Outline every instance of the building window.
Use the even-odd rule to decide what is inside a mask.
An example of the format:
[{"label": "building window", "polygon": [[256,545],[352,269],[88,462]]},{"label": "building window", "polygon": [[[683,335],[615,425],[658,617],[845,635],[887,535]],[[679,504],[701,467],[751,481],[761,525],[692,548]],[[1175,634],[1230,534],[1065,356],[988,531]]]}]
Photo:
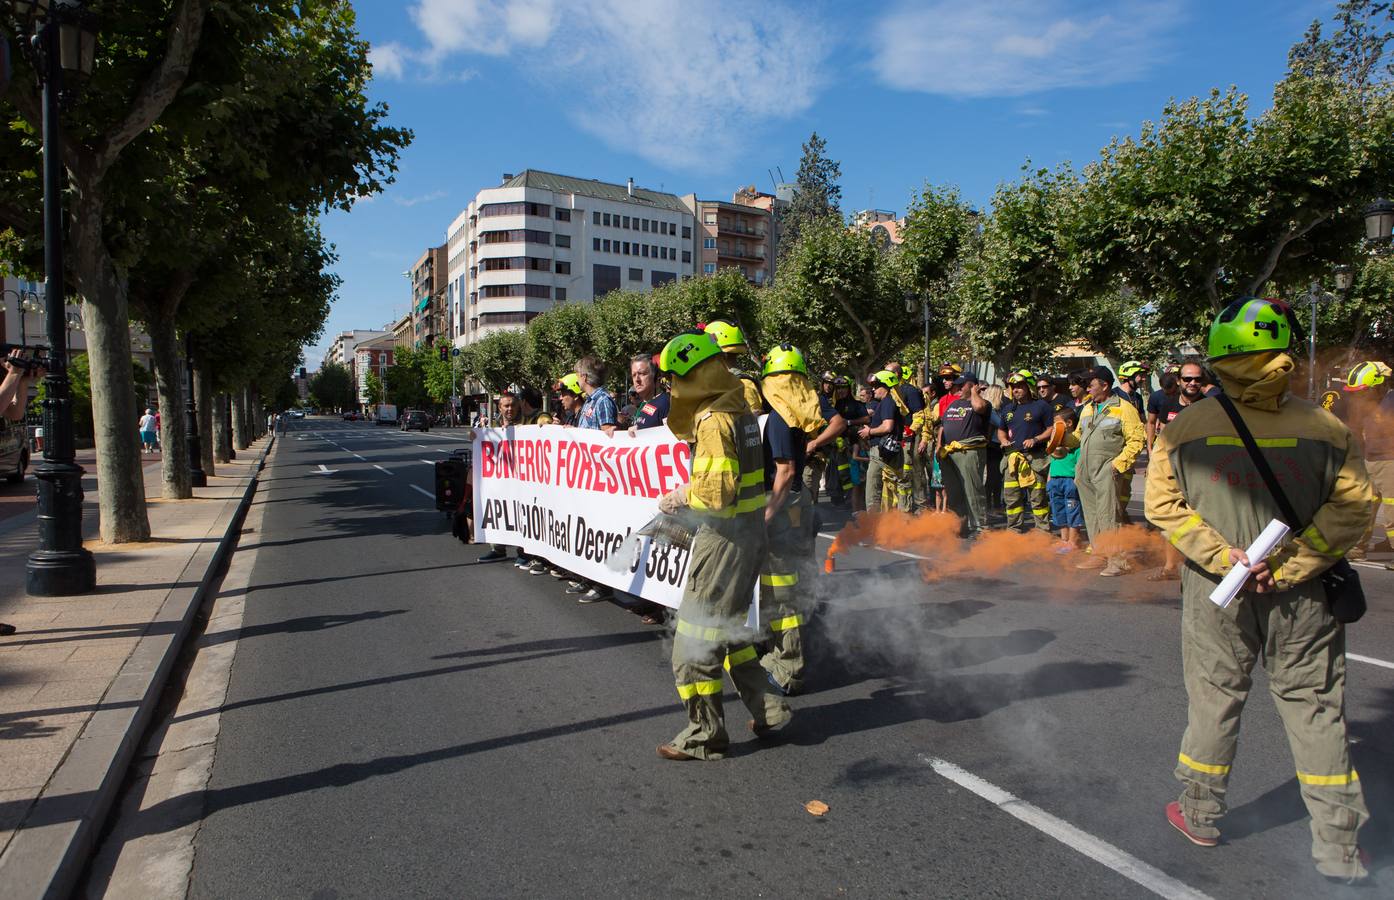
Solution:
[{"label": "building window", "polygon": [[597,252],[601,250],[601,238],[593,238],[593,250]]},{"label": "building window", "polygon": [[563,287],[559,287],[555,289],[555,300],[558,302],[565,302],[567,299],[567,289]]},{"label": "building window", "polygon": [[569,275],[571,272],[571,267],[570,262],[558,260],[555,265],[555,270],[558,275]]},{"label": "building window", "polygon": [[593,211],[593,225],[597,226],[601,225],[601,213],[598,211]]},{"label": "building window", "polygon": [[682,262],[688,264],[692,263],[691,252],[684,249],[682,252]]},{"label": "building window", "polygon": [[703,239],[703,249],[712,250],[716,249],[716,242],[715,238],[708,237]]},{"label": "building window", "polygon": [[703,268],[704,274],[714,274],[716,270],[716,265],[713,263],[704,263]]},{"label": "building window", "polygon": [[682,228],[682,232],[681,237],[686,240],[691,239],[692,235],[692,231],[690,226],[684,225]]},{"label": "building window", "polygon": [[551,244],[551,233],[532,229],[514,229],[510,230],[492,231],[481,233],[480,238],[483,244],[492,244],[514,242],[523,242],[547,244]]},{"label": "building window", "polygon": [[605,213],[603,217],[603,223],[606,227],[611,226],[611,216],[609,213]]},{"label": "building window", "polygon": [[712,225],[716,225],[716,214],[713,212],[705,212],[703,218],[704,224]]},{"label": "building window", "polygon": [[571,211],[567,209],[557,208],[555,211],[555,217],[557,221],[562,221],[567,222],[571,221]]},{"label": "building window", "polygon": [[650,232],[650,220],[644,219],[641,224],[641,230],[644,232]]},{"label": "building window", "polygon": [[620,289],[621,285],[620,274],[620,267],[600,264],[594,264],[593,269],[593,297],[598,298],[606,294]]},{"label": "building window", "polygon": [[658,287],[677,280],[676,273],[661,271],[652,271],[650,274],[650,283],[652,287]]},{"label": "building window", "polygon": [[524,215],[551,216],[551,205],[525,202],[510,202],[506,203],[485,204],[480,209],[478,215],[482,217],[505,215]]},{"label": "building window", "polygon": [[481,295],[486,298],[515,297],[551,298],[550,286],[537,284],[512,284],[510,285],[486,285],[481,288]]},{"label": "building window", "polygon": [[571,239],[569,235],[561,234],[555,234],[555,246],[562,248],[571,248]]},{"label": "building window", "polygon": [[628,279],[631,281],[643,281],[643,269],[632,267],[628,269]]},{"label": "building window", "polygon": [[546,258],[530,257],[509,257],[505,258],[487,258],[482,260],[480,268],[484,271],[516,270],[525,269],[539,271],[551,271],[551,260]]},{"label": "building window", "polygon": [[630,242],[622,242],[622,255],[630,255]]},{"label": "building window", "polygon": [[623,216],[623,225],[622,227],[626,229],[630,228],[630,216]]},{"label": "building window", "polygon": [[603,242],[603,252],[611,252],[611,240],[605,239]]},{"label": "building window", "polygon": [[649,249],[650,245],[645,244],[641,246],[641,254],[644,258],[649,256]]}]

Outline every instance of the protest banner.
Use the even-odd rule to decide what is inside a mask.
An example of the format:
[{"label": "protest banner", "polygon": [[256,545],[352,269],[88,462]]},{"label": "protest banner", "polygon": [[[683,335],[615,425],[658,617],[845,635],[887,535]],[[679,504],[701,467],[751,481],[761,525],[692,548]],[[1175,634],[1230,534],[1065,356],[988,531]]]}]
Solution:
[{"label": "protest banner", "polygon": [[581,577],[677,609],[687,574],[689,551],[644,539],[627,567],[617,572],[605,564],[607,557],[657,514],[657,500],[665,493],[689,481],[691,450],[665,427],[645,429],[633,436],[621,430],[608,437],[602,431],[548,425],[476,430],[473,444],[476,541],[516,546]]}]

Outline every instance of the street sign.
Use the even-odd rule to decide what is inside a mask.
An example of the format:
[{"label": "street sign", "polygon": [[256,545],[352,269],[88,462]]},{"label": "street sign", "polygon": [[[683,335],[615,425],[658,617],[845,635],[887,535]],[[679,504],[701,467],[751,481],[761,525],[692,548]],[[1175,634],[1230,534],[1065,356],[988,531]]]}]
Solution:
[{"label": "street sign", "polygon": [[461,350],[457,347],[456,348],[452,348],[451,353],[452,356],[457,357],[461,355]]}]

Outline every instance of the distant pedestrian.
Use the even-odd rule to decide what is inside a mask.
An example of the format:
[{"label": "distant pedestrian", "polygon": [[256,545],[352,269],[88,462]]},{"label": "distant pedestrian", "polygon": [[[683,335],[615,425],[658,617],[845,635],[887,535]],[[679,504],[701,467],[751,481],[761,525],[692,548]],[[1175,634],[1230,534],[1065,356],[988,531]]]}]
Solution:
[{"label": "distant pedestrian", "polygon": [[147,408],[144,415],[139,420],[138,427],[142,444],[142,452],[154,452],[158,441],[157,431],[158,427],[158,419],[151,408]]}]

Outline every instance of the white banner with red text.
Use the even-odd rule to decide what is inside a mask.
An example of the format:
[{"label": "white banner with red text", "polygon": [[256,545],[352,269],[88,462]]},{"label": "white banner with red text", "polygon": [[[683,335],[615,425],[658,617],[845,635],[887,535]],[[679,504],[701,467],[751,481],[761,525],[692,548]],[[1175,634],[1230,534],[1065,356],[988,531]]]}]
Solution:
[{"label": "white banner with red text", "polygon": [[675,609],[680,605],[690,552],[645,538],[628,566],[618,573],[605,564],[607,557],[658,513],[657,500],[665,493],[689,481],[691,449],[664,427],[645,429],[632,436],[623,430],[607,437],[602,431],[546,425],[476,430],[473,444],[475,541],[519,547],[583,578]]}]

